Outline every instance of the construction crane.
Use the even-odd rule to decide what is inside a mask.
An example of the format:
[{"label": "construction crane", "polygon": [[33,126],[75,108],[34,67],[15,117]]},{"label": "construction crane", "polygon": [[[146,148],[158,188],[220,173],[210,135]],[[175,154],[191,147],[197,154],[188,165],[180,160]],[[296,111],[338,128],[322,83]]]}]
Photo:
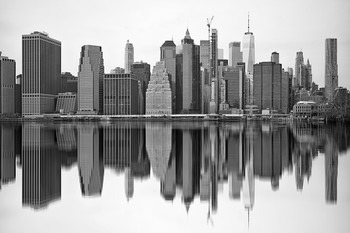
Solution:
[{"label": "construction crane", "polygon": [[209,18],[207,18],[207,22],[208,32],[208,38],[210,42],[210,29],[212,21],[214,17],[213,15],[209,21]]}]

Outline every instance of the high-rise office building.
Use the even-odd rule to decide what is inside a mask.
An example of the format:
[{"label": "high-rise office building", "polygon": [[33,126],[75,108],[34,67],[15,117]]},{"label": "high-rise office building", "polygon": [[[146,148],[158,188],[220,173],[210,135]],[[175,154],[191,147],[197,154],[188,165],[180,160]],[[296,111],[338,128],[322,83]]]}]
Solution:
[{"label": "high-rise office building", "polygon": [[238,62],[242,62],[241,42],[233,42],[229,43],[229,60],[228,65],[232,67],[236,67],[236,66]]},{"label": "high-rise office building", "polygon": [[124,64],[125,73],[130,73],[132,68],[132,64],[134,63],[134,49],[133,44],[129,42],[129,40],[128,39],[125,48],[125,55],[124,59],[125,65]]},{"label": "high-rise office building", "polygon": [[78,91],[78,78],[70,73],[71,72],[63,72],[61,75],[61,79],[59,88],[58,93],[63,93],[68,92],[77,93]]},{"label": "high-rise office building", "polygon": [[22,86],[22,115],[36,115],[54,112],[55,108],[55,98],[57,91],[56,82],[61,76],[61,42],[51,38],[45,33],[37,32],[37,31],[27,35],[22,35],[22,70],[23,74],[21,82]]},{"label": "high-rise office building", "polygon": [[245,70],[244,63],[237,63],[239,64],[234,67],[227,67],[223,72],[223,78],[226,83],[226,102],[228,103],[229,107],[229,108],[244,109],[245,103]]},{"label": "high-rise office building", "polygon": [[14,60],[7,57],[1,55],[1,50],[0,52],[0,113],[15,113],[15,84],[16,74],[15,68],[16,70],[16,64]]},{"label": "high-rise office building", "polygon": [[282,113],[287,114],[290,112],[290,103],[291,81],[289,72],[283,70],[282,72],[282,76],[281,93],[281,109]]},{"label": "high-rise office building", "polygon": [[160,61],[164,61],[165,63],[165,67],[169,74],[170,78],[170,83],[172,94],[172,112],[175,112],[176,102],[176,46],[173,40],[166,40],[160,48]]},{"label": "high-rise office building", "polygon": [[210,113],[218,113],[219,107],[219,100],[220,92],[219,94],[220,87],[220,83],[218,75],[218,33],[217,29],[212,29],[211,35],[210,54],[210,65],[211,63],[210,70],[210,74],[209,76],[211,84],[211,94],[210,109]]},{"label": "high-rise office building", "polygon": [[312,75],[312,67],[309,61],[309,59],[307,59],[307,62],[305,67],[306,67],[307,74],[306,79],[306,88],[307,90],[311,90],[312,88],[312,82],[313,84]]},{"label": "high-rise office building", "polygon": [[337,53],[337,39],[335,38],[327,38],[325,42],[325,97],[330,101],[332,101],[334,96],[334,91],[338,86],[338,74]]},{"label": "high-rise office building", "polygon": [[150,66],[148,63],[144,62],[140,61],[142,62],[136,62],[132,64],[132,73],[134,78],[140,82],[142,95],[140,95],[139,105],[140,107],[139,114],[145,114],[146,103],[146,93],[150,79],[150,74],[151,76],[150,70]]},{"label": "high-rise office building", "polygon": [[295,71],[295,77],[296,83],[295,81],[295,86],[300,86],[301,84],[301,80],[302,74],[301,76],[302,70],[302,68],[304,64],[303,52],[301,51],[300,51],[296,53],[295,66],[294,73]]},{"label": "high-rise office building", "polygon": [[140,95],[142,95],[140,82],[135,78],[133,74],[128,73],[124,74],[104,74],[103,84],[104,88],[103,95],[103,113],[106,115],[135,115],[140,114]]},{"label": "high-rise office building", "polygon": [[276,52],[272,52],[271,58],[271,62],[276,62],[274,63],[279,64],[279,53],[275,51]]},{"label": "high-rise office building", "polygon": [[200,55],[201,73],[200,77],[201,83],[201,113],[204,114],[208,114],[210,110],[210,106],[209,106],[211,98],[211,81],[209,75],[210,65],[210,41],[208,40],[201,40],[200,43]]},{"label": "high-rise office building", "polygon": [[253,101],[253,84],[254,80],[253,79],[253,73],[254,71],[253,66],[255,63],[255,39],[253,34],[250,30],[249,19],[249,14],[248,17],[248,31],[244,34],[243,39],[243,46],[242,51],[243,61],[245,64],[247,82],[246,91],[246,103],[250,105]]},{"label": "high-rise office building", "polygon": [[281,64],[277,64],[274,62],[262,62],[254,65],[254,104],[258,106],[259,110],[268,109],[272,110],[281,111],[282,83],[282,69]]},{"label": "high-rise office building", "polygon": [[146,94],[146,114],[172,114],[172,94],[170,86],[170,78],[168,73],[165,67],[165,61],[161,61],[156,63],[156,65],[153,70]]},{"label": "high-rise office building", "polygon": [[78,114],[91,114],[102,113],[103,109],[103,85],[104,65],[102,49],[100,46],[88,45],[83,45],[81,51],[80,58],[80,62],[78,76]]},{"label": "high-rise office building", "polygon": [[200,108],[200,47],[194,44],[194,42],[190,35],[190,34],[187,28],[186,34],[182,42],[181,46],[179,46],[176,57],[176,113],[180,113],[199,112]]}]

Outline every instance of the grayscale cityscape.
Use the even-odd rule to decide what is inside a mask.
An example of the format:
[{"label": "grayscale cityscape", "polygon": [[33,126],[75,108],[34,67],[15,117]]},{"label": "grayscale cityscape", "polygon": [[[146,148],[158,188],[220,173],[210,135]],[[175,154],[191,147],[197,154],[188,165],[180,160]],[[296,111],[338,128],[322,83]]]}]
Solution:
[{"label": "grayscale cityscape", "polygon": [[156,0],[131,2],[123,1],[32,1],[16,0],[0,4],[0,232],[115,232],[116,228],[124,232],[350,232],[350,223],[347,219],[350,213],[350,72],[350,30],[347,25],[350,20],[350,3],[346,0],[297,1],[253,0],[245,3],[231,0],[213,1]]}]

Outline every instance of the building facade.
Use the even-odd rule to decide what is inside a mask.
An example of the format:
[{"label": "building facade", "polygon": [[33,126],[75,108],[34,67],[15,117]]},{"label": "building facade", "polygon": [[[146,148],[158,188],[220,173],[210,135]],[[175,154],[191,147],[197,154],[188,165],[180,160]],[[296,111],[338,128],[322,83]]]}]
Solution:
[{"label": "building facade", "polygon": [[56,108],[56,112],[65,113],[65,114],[70,113],[75,113],[77,108],[76,107],[76,93],[68,92],[64,92],[66,93],[59,93],[57,99]]},{"label": "building facade", "polygon": [[146,93],[151,74],[150,73],[150,65],[147,63],[140,61],[142,62],[136,62],[132,64],[132,73],[135,79],[136,79],[140,82],[142,95],[140,95],[140,101],[139,99],[140,106],[139,114],[143,114],[145,113],[145,109],[146,103],[145,104],[146,98]]},{"label": "building facade", "polygon": [[45,33],[37,32],[37,31],[30,34],[22,36],[22,70],[23,74],[21,82],[22,86],[22,115],[37,115],[54,112],[55,108],[55,98],[57,94],[56,84],[58,79],[61,77],[61,42],[51,38]]},{"label": "building facade", "polygon": [[236,66],[238,62],[242,62],[241,42],[233,42],[229,43],[229,59],[228,65],[232,67],[236,67]]},{"label": "building facade", "polygon": [[327,38],[325,44],[325,97],[330,101],[332,101],[334,96],[334,91],[338,86],[338,74],[337,53],[337,39],[335,38]]},{"label": "building facade", "polygon": [[0,114],[6,113],[11,114],[15,113],[15,85],[16,73],[15,75],[16,69],[16,64],[14,60],[7,57],[2,56],[0,51]]},{"label": "building facade", "polygon": [[210,109],[210,113],[218,113],[219,109],[219,100],[220,92],[219,94],[220,86],[220,82],[218,76],[218,33],[217,29],[212,29],[211,34],[210,55],[210,63],[209,76],[211,84],[211,94]]},{"label": "building facade", "polygon": [[191,39],[189,31],[187,29],[185,38],[182,40],[182,44],[179,46],[176,57],[176,113],[182,113],[199,112],[200,108],[200,47],[194,44],[193,39]]},{"label": "building facade", "polygon": [[248,31],[244,34],[243,39],[243,46],[242,50],[243,62],[245,63],[245,67],[246,71],[245,70],[247,80],[246,91],[246,103],[250,105],[253,101],[253,76],[254,70],[253,66],[255,63],[255,40],[254,36],[252,32],[250,32],[249,17],[248,18]]},{"label": "building facade", "polygon": [[80,58],[80,62],[78,76],[78,114],[95,114],[103,112],[103,83],[104,65],[102,49],[100,46],[88,45],[83,45],[81,51]]},{"label": "building facade", "polygon": [[170,79],[169,75],[165,67],[165,62],[161,61],[156,63],[156,65],[153,70],[146,94],[146,114],[168,114],[166,115],[172,114],[172,96],[169,79]]},{"label": "building facade", "polygon": [[266,109],[275,110],[279,112],[281,111],[282,87],[282,69],[281,64],[277,64],[274,62],[261,62],[254,65],[254,104],[257,105],[260,111]]},{"label": "building facade", "polygon": [[103,101],[104,105],[103,110],[104,115],[135,115],[140,114],[139,110],[140,110],[139,103],[141,91],[141,87],[138,80],[132,74],[129,73],[125,74],[104,74],[103,85],[104,88],[103,93]]},{"label": "building facade", "polygon": [[239,64],[234,67],[227,67],[223,72],[223,80],[225,81],[226,85],[226,102],[228,103],[229,107],[229,108],[244,109],[245,103],[245,92],[244,94],[245,88],[245,70],[244,63],[237,63]]},{"label": "building facade", "polygon": [[134,62],[134,49],[133,44],[129,42],[129,40],[128,39],[125,48],[125,55],[124,59],[125,64],[124,69],[125,69],[125,73],[130,73],[131,71],[132,65]]}]

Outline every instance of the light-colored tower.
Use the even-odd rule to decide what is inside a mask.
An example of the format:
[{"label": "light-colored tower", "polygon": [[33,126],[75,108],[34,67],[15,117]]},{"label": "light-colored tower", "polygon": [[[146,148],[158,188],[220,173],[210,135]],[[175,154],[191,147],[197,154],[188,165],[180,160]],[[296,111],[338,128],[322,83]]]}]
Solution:
[{"label": "light-colored tower", "polygon": [[210,70],[211,86],[211,94],[210,109],[210,113],[218,113],[219,101],[219,90],[218,69],[218,33],[217,29],[212,29],[211,39],[210,56],[211,65]]},{"label": "light-colored tower", "polygon": [[22,36],[22,70],[23,74],[21,82],[22,86],[22,115],[37,115],[45,113],[52,113],[55,109],[55,99],[57,92],[57,87],[56,83],[61,77],[61,42],[49,37],[48,34],[35,31],[31,34]]},{"label": "light-colored tower", "polygon": [[247,81],[246,103],[251,104],[253,101],[253,66],[255,63],[255,41],[254,36],[252,32],[250,32],[249,17],[249,13],[248,16],[248,31],[244,34],[243,39],[243,47],[242,51],[243,55],[243,61],[245,64],[246,74],[248,83]]},{"label": "light-colored tower", "polygon": [[338,74],[337,53],[337,39],[335,38],[327,38],[325,44],[325,97],[330,101],[334,100],[333,99],[334,91],[338,86]]},{"label": "light-colored tower", "polygon": [[131,69],[132,65],[134,62],[134,48],[132,43],[131,42],[130,44],[128,39],[126,44],[125,51],[125,73],[131,73]]},{"label": "light-colored tower", "polygon": [[89,114],[95,113],[102,112],[103,108],[103,77],[104,73],[103,56],[102,49],[100,46],[88,45],[83,45],[81,51],[80,62],[78,76],[78,113],[82,114],[86,113]]},{"label": "light-colored tower", "polygon": [[241,42],[233,42],[229,43],[229,66],[236,67],[238,62],[242,62]]}]

